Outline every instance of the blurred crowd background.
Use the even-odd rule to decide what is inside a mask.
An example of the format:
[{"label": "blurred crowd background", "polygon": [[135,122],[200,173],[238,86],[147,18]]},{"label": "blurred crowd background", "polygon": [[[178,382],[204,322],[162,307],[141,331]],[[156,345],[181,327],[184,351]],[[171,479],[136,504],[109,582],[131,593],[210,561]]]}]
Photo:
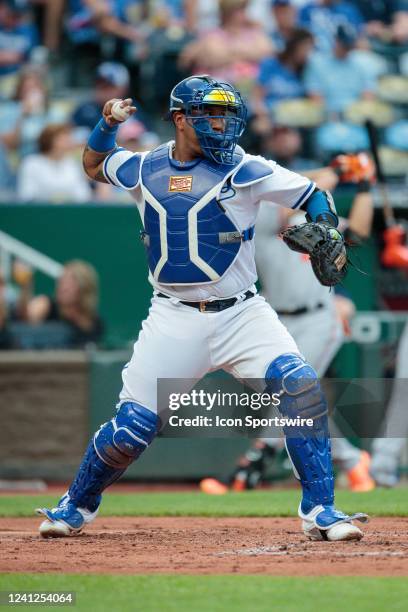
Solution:
[{"label": "blurred crowd background", "polygon": [[322,165],[336,153],[358,151],[369,146],[363,120],[369,116],[380,129],[383,162],[389,177],[405,182],[408,168],[408,0],[0,0],[0,200],[64,202],[113,201],[129,197],[110,186],[91,184],[80,169],[80,151],[91,129],[97,123],[104,102],[110,98],[132,96],[140,112],[120,129],[118,142],[127,149],[148,150],[172,135],[171,126],[162,120],[172,85],[191,73],[206,73],[233,83],[246,97],[251,117],[243,144],[251,153],[260,153],[291,168],[305,169]]}]

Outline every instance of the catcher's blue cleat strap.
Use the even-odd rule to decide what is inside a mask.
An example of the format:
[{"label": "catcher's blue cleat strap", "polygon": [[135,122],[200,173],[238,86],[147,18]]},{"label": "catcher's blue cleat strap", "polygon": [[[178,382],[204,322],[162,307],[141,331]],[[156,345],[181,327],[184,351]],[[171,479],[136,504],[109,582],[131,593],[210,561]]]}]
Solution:
[{"label": "catcher's blue cleat strap", "polygon": [[61,521],[69,525],[73,529],[78,529],[82,527],[84,523],[84,518],[82,514],[71,504],[67,508],[67,506],[53,510],[46,509],[48,508],[37,509],[36,513],[40,515],[44,515],[49,521],[54,522]]},{"label": "catcher's blue cleat strap", "polygon": [[337,510],[330,512],[324,509],[315,519],[315,524],[318,528],[323,530],[328,529],[335,524],[343,523],[348,523],[353,520],[357,520],[363,523],[367,523],[369,520],[369,516],[363,513],[358,513],[351,515],[347,515]]},{"label": "catcher's blue cleat strap", "polygon": [[362,523],[367,523],[369,519],[368,515],[364,513],[355,513],[351,515],[348,515],[336,509],[333,504],[325,505],[319,505],[312,508],[309,512],[305,512],[304,503],[302,502],[299,509],[299,515],[302,519],[310,521],[320,530],[324,531],[330,529],[332,526],[343,523],[351,523],[354,519]]}]

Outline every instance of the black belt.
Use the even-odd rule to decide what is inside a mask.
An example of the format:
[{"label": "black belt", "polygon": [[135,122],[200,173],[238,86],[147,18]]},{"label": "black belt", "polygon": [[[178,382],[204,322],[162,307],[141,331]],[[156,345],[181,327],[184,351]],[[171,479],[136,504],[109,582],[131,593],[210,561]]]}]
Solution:
[{"label": "black belt", "polygon": [[316,306],[312,307],[302,307],[292,311],[281,311],[283,310],[276,311],[279,316],[296,316],[308,313],[314,312],[321,309],[325,306],[323,303],[318,303]]},{"label": "black belt", "polygon": [[[200,310],[200,312],[219,312],[228,308],[234,305],[240,301],[245,301],[255,296],[253,292],[248,290],[244,295],[244,299],[239,301],[239,298],[233,298],[210,301],[188,302],[190,301],[180,301],[181,304]],[[156,297],[160,297],[168,299],[172,297],[159,292]]]}]

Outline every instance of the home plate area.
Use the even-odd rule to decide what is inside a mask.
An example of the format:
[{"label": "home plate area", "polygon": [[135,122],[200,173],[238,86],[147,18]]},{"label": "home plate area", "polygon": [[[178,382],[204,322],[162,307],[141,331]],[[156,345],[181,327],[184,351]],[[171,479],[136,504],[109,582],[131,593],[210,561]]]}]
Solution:
[{"label": "home plate area", "polygon": [[408,518],[373,518],[365,528],[365,537],[359,542],[308,542],[299,530],[300,520],[288,518],[137,517],[101,517],[83,533],[69,538],[45,539],[38,536],[38,519],[18,518],[0,519],[0,572],[39,572],[147,574],[152,573],[175,574],[226,574],[230,573],[311,576],[331,575],[406,576],[408,572]]}]

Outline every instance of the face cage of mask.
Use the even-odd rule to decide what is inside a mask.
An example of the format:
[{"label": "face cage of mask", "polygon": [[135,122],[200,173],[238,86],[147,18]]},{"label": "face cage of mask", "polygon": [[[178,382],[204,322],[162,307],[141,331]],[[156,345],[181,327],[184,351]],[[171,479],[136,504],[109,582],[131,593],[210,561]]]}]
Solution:
[{"label": "face cage of mask", "polygon": [[[218,115],[207,115],[204,108],[197,108],[197,105],[194,105],[186,110],[186,118],[188,122],[194,129],[198,139],[201,148],[206,157],[217,163],[224,164],[232,164],[235,147],[246,126],[246,111],[244,106],[235,109],[238,116]],[[211,126],[210,120],[219,119],[224,120],[224,131],[220,133],[215,132]],[[203,114],[192,114],[192,109]]]}]

